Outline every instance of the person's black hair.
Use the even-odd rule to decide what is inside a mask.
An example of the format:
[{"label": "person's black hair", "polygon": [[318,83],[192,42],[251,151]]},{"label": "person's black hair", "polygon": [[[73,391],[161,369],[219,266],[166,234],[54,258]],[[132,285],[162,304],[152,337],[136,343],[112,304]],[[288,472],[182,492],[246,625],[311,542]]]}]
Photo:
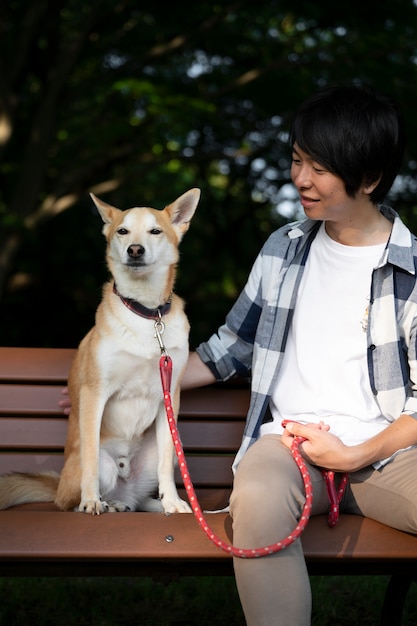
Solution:
[{"label": "person's black hair", "polygon": [[344,180],[347,195],[354,197],[362,184],[370,184],[381,178],[369,197],[376,204],[383,202],[399,171],[404,157],[405,143],[404,127],[400,111],[396,103],[386,95],[376,93],[369,86],[344,85],[325,89],[308,98],[297,111],[290,134],[290,144],[292,148],[295,142],[306,153],[329,171]]}]

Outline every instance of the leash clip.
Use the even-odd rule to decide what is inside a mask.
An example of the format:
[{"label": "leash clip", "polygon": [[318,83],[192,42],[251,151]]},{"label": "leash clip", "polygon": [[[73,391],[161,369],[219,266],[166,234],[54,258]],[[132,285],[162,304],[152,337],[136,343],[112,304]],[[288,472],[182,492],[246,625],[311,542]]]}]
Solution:
[{"label": "leash clip", "polygon": [[161,318],[161,314],[158,310],[159,317],[160,318],[156,320],[154,325],[155,331],[154,337],[158,340],[159,346],[161,351],[161,355],[166,355],[167,353],[165,346],[163,342],[162,336],[165,330],[165,325]]}]

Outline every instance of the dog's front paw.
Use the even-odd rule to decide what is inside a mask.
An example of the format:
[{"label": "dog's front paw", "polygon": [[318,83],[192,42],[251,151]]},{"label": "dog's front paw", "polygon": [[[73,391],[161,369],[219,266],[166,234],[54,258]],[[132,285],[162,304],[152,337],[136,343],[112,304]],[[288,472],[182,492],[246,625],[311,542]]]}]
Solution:
[{"label": "dog's front paw", "polygon": [[161,497],[161,503],[165,514],[180,513],[191,513],[192,511],[190,507],[187,502],[178,497],[176,498],[171,498]]},{"label": "dog's front paw", "polygon": [[108,504],[108,512],[130,512],[131,508],[126,504],[120,501],[116,500],[109,500],[107,504]]},{"label": "dog's front paw", "polygon": [[98,501],[94,500],[84,500],[86,501],[81,501],[78,510],[85,513],[93,515],[99,515],[108,511],[109,509],[107,502],[99,500]]}]

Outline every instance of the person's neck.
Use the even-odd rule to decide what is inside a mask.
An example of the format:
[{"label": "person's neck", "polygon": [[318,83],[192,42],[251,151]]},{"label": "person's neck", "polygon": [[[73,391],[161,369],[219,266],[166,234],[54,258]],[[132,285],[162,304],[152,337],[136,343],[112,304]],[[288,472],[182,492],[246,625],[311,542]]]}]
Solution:
[{"label": "person's neck", "polygon": [[356,219],[351,218],[343,222],[325,221],[325,228],[328,235],[335,241],[341,244],[349,246],[371,246],[385,243],[388,241],[392,227],[392,223],[379,211],[378,207],[373,206],[373,210],[365,213]]}]

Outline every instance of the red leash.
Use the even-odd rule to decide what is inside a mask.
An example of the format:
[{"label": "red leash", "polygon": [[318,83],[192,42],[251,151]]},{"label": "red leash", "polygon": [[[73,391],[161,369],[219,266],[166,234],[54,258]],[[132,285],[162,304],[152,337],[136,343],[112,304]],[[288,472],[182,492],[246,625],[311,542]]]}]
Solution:
[{"label": "red leash", "polygon": [[[172,373],[172,360],[167,354],[163,354],[160,359],[160,371],[166,412],[169,426],[175,449],[182,477],[193,512],[201,528],[216,546],[236,557],[245,558],[255,558],[276,553],[291,545],[301,534],[307,525],[310,516],[312,505],[312,485],[305,462],[299,451],[299,444],[305,440],[301,437],[294,437],[291,449],[293,456],[303,478],[305,489],[305,504],[299,521],[293,532],[284,539],[276,543],[261,548],[253,549],[238,548],[225,542],[215,534],[206,521],[197,499],[190,477],[173,411],[170,392]],[[347,475],[344,474],[337,493],[334,484],[334,472],[322,470],[325,479],[331,505],[329,516],[329,525],[333,526],[337,523],[339,515],[339,505],[347,483]]]},{"label": "red leash", "polygon": [[[336,491],[334,476],[334,471],[323,469],[321,471],[326,484],[326,488],[330,504],[330,507],[328,517],[328,523],[330,527],[334,527],[337,523],[339,519],[339,506],[348,482],[348,474],[343,472],[338,490]],[[284,420],[281,425],[284,427],[292,420]],[[303,441],[306,439],[298,437]]]}]

